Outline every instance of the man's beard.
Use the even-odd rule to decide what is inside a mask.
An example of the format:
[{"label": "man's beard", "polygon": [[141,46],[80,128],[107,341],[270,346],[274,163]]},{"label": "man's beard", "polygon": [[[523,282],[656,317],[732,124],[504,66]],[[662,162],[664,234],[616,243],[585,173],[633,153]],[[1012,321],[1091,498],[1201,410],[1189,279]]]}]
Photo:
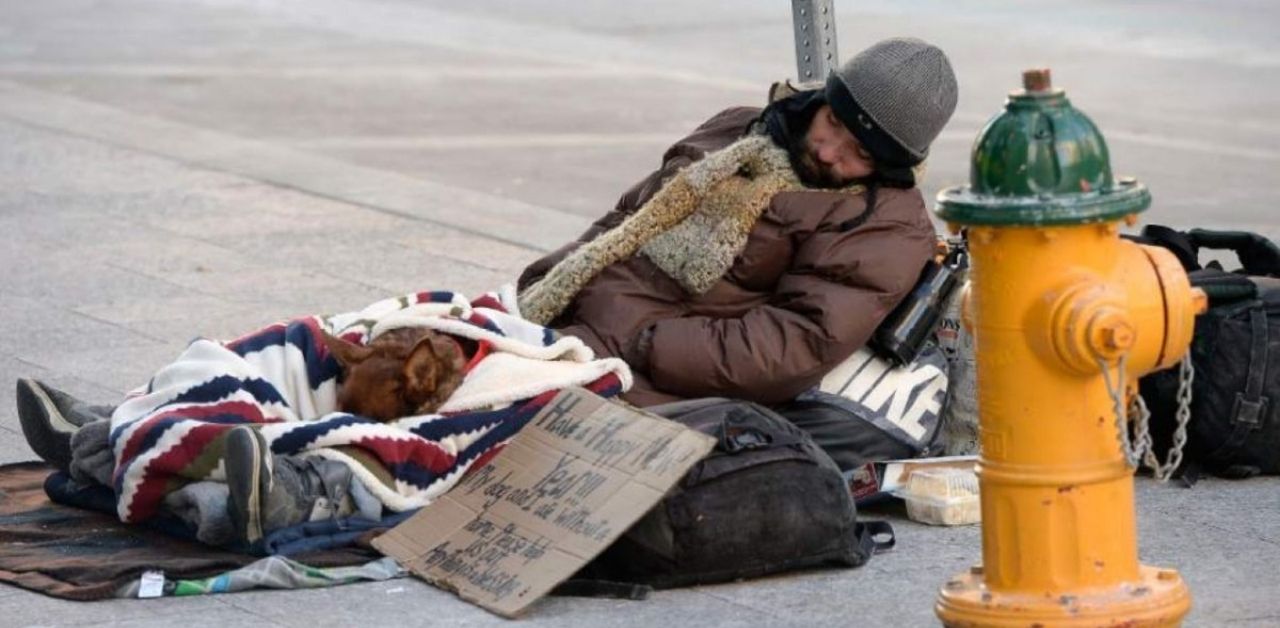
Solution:
[{"label": "man's beard", "polygon": [[840,180],[832,171],[830,167],[819,161],[812,150],[811,152],[803,136],[789,152],[791,165],[801,182],[810,187],[825,188],[838,188],[846,186],[850,181]]},{"label": "man's beard", "polygon": [[786,149],[792,169],[805,186],[815,188],[840,188],[854,182],[842,180],[833,173],[829,166],[818,160],[816,152],[811,149],[807,141],[808,131],[814,117],[825,101],[821,89],[798,93],[770,104],[763,113],[760,120],[766,131],[778,145]]}]

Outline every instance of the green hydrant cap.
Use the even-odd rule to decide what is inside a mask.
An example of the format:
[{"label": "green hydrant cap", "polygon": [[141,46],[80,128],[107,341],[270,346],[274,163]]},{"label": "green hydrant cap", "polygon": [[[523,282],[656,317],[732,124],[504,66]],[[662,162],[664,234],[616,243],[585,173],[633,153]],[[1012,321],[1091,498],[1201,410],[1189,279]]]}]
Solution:
[{"label": "green hydrant cap", "polygon": [[1150,204],[1149,190],[1132,178],[1113,179],[1106,142],[1092,120],[1072,106],[1061,89],[1051,88],[1048,68],[1024,72],[1024,89],[1009,94],[1004,111],[989,121],[973,146],[970,185],[947,188],[938,194],[937,216],[948,222],[969,225],[1065,225],[1117,220],[1146,209]]}]

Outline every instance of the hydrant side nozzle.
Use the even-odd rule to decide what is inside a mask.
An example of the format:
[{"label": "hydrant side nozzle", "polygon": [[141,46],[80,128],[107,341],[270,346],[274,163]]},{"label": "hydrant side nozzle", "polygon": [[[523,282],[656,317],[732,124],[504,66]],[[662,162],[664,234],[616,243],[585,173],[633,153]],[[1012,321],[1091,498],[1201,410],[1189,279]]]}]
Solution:
[{"label": "hydrant side nozzle", "polygon": [[1209,300],[1207,295],[1202,288],[1193,287],[1191,290],[1191,303],[1193,313],[1197,316],[1204,314],[1209,309]]},{"label": "hydrant side nozzle", "polygon": [[1046,357],[1075,374],[1085,376],[1096,376],[1100,369],[1099,360],[1110,363],[1116,361],[1133,347],[1137,337],[1136,328],[1124,303],[1123,295],[1117,294],[1105,283],[1095,278],[1078,278],[1058,290],[1046,317],[1049,345],[1039,345],[1048,350]]},{"label": "hydrant side nozzle", "polygon": [[1160,300],[1163,305],[1164,339],[1155,362],[1144,366],[1143,372],[1173,366],[1186,354],[1193,336],[1196,316],[1208,308],[1208,299],[1203,290],[1192,287],[1180,261],[1168,249],[1143,245],[1133,245],[1144,253],[1160,288]]},{"label": "hydrant side nozzle", "polygon": [[1096,313],[1088,322],[1086,336],[1091,353],[1097,358],[1107,361],[1115,360],[1130,350],[1136,342],[1137,331],[1126,311],[1116,308],[1105,308]]}]

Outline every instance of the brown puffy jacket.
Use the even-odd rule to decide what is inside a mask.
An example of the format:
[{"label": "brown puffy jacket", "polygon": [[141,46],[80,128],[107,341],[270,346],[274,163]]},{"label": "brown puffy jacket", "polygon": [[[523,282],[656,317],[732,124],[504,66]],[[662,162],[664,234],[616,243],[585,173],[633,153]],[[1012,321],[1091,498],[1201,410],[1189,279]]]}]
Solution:
[{"label": "brown puffy jacket", "polygon": [[[640,407],[695,397],[720,396],[770,403],[784,401],[817,384],[823,375],[867,342],[875,328],[912,287],[935,247],[935,235],[919,189],[879,188],[874,214],[862,225],[843,232],[839,225],[860,216],[865,211],[865,195],[813,190],[777,193],[761,216],[728,273],[703,295],[690,295],[642,254],[611,265],[590,282],[551,326],[581,338],[600,355],[621,356],[629,354],[639,332],[653,325],[652,346],[645,364],[632,364],[636,382],[624,398]],[[534,282],[574,249],[614,226],[643,205],[676,171],[743,136],[761,111],[743,106],[720,113],[665,152],[662,166],[625,193],[614,210],[597,221],[575,241],[528,266],[519,279],[521,289]]]}]

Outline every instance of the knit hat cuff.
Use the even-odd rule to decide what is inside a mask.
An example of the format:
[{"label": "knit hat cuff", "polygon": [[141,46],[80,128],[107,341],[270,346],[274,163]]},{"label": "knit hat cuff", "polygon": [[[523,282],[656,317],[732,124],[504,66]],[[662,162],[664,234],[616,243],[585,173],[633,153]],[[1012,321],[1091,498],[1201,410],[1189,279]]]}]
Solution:
[{"label": "knit hat cuff", "polygon": [[892,167],[911,167],[923,161],[927,154],[916,154],[905,146],[876,122],[874,118],[859,105],[838,75],[833,73],[828,78],[825,89],[826,99],[836,116],[854,135],[877,164]]}]

